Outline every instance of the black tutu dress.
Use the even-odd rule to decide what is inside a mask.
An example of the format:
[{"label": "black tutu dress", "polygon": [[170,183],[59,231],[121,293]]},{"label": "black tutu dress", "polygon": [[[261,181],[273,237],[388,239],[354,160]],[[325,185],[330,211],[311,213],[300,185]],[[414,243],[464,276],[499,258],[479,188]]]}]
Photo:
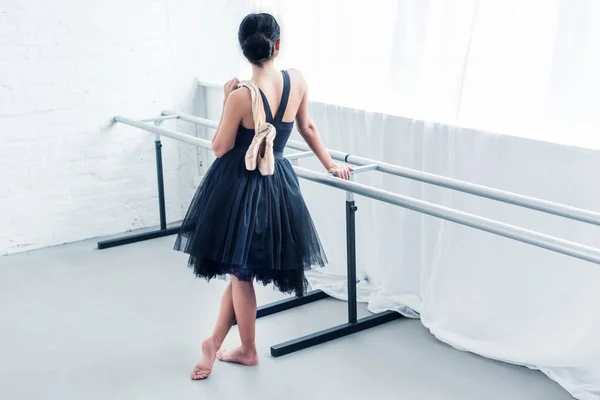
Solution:
[{"label": "black tutu dress", "polygon": [[174,249],[189,254],[189,265],[197,276],[208,280],[221,276],[232,275],[243,281],[256,280],[264,285],[272,283],[282,292],[290,293],[296,290],[306,290],[307,284],[304,271],[316,266],[324,266],[327,260],[315,227],[301,193],[298,179],[289,161],[283,157],[283,151],[292,130],[294,122],[282,122],[290,92],[290,78],[287,71],[283,71],[284,87],[279,109],[274,119],[265,95],[261,92],[268,123],[275,125],[277,133],[274,142],[275,170],[272,176],[262,176],[258,170],[248,171],[245,166],[245,154],[254,136],[254,130],[239,126],[234,148],[213,163],[207,172],[194,196],[175,243]]}]

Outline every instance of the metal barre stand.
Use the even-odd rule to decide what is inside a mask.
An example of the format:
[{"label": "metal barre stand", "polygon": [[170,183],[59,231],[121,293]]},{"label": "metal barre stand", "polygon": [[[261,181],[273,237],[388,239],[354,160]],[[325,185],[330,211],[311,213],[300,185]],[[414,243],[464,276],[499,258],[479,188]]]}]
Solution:
[{"label": "metal barre stand", "polygon": [[[346,205],[346,227],[347,249],[347,277],[348,299],[348,322],[340,325],[336,326],[294,339],[271,347],[271,356],[278,357],[349,335],[398,319],[402,318],[402,315],[396,312],[388,311],[375,314],[358,320],[357,314],[356,247],[356,239],[355,218],[357,209],[352,192],[347,192]],[[362,168],[356,168],[355,172],[365,171],[373,169],[369,166]]]},{"label": "metal barre stand", "polygon": [[[274,357],[278,357],[355,333],[401,318],[401,314],[389,311],[368,316],[359,320],[357,316],[356,265],[356,240],[355,217],[357,209],[352,192],[347,192],[346,205],[347,266],[348,302],[348,322],[340,325],[272,346],[270,354]],[[100,250],[177,234],[181,227],[180,223],[167,228],[165,193],[162,154],[162,144],[159,135],[155,139],[155,149],[160,226],[159,228],[147,232],[119,237],[98,242],[96,247]],[[305,294],[301,284],[296,289],[294,297],[267,304],[257,308],[257,318],[268,316],[327,298],[330,296],[319,289]],[[287,157],[293,164],[297,164],[298,159],[311,156],[313,152],[307,151],[293,154]],[[376,166],[369,165],[355,168],[355,173],[376,170]],[[170,117],[161,117],[160,120],[153,120],[157,124]]]},{"label": "metal barre stand", "polygon": [[[167,226],[166,209],[164,182],[164,177],[162,153],[162,143],[159,135],[155,135],[155,158],[157,177],[157,182],[159,210],[160,225],[158,229],[154,229],[147,232],[139,233],[105,240],[97,242],[97,248],[100,250],[138,242],[148,240],[169,236],[178,233],[181,227],[181,223],[176,223],[169,227]],[[174,116],[162,116],[139,122],[153,122],[155,126],[159,127],[164,120],[178,119]]]},{"label": "metal barre stand", "polygon": [[[595,248],[493,220],[360,184],[332,178],[320,173],[294,166],[298,177],[346,191],[348,195],[346,203],[347,212],[348,276],[348,323],[344,324],[273,346],[270,351],[275,357],[287,354],[376,326],[400,318],[400,314],[393,312],[384,312],[358,320],[356,310],[355,204],[352,193],[459,224],[600,265],[600,249]],[[534,210],[600,226],[600,213],[594,212],[457,180],[351,155],[334,150],[328,150],[334,159],[360,165],[353,169],[355,173],[374,170],[467,193]],[[156,159],[161,223],[160,230],[99,242],[97,248],[102,249],[178,233],[179,227],[166,228],[164,189],[160,137],[165,136],[178,141],[204,148],[211,149],[210,141],[149,124],[153,122],[157,125],[168,119],[179,119],[216,129],[218,122],[185,114],[164,111],[161,117],[138,121],[115,115],[114,121],[138,128],[155,134]],[[303,295],[302,288],[297,288],[297,297],[262,306],[257,311],[257,318],[269,315],[328,297],[324,292],[316,291]],[[285,157],[294,163],[297,159],[311,156],[308,146],[299,142],[288,141],[289,147],[303,151]]]},{"label": "metal barre stand", "polygon": [[124,236],[97,242],[97,249],[105,249],[114,247],[138,242],[172,235],[179,232],[181,226],[180,222],[170,227],[167,227],[164,182],[162,156],[162,142],[158,136],[155,140],[155,149],[157,176],[158,196],[159,205],[160,227],[151,231]]}]

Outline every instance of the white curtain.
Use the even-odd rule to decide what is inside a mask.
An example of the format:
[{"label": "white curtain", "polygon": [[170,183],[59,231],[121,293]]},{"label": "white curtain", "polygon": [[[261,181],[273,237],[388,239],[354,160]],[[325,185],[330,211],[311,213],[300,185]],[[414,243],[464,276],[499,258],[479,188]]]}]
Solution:
[{"label": "white curtain", "polygon": [[360,109],[507,134],[600,149],[600,137],[595,133],[600,123],[600,113],[595,112],[600,104],[600,26],[600,2],[593,0],[376,0],[367,2],[257,0],[246,3],[247,11],[267,10],[277,16],[282,26],[282,63],[302,70],[309,79],[313,100]]},{"label": "white curtain", "polygon": [[[462,350],[473,352],[486,357],[539,369],[555,380],[578,399],[600,399],[600,322],[595,309],[600,302],[600,267],[592,264],[357,196],[357,215],[359,295],[372,311],[395,310],[409,317],[420,316],[423,323],[437,338]],[[399,117],[367,114],[356,110],[313,104],[312,111],[328,145],[371,158],[600,212],[600,188],[592,183],[600,167],[600,152],[431,123]],[[358,182],[600,248],[600,228],[375,172],[358,175]],[[334,190],[303,181],[303,191],[326,247],[331,263],[324,271],[313,271],[309,277],[312,285],[342,299],[346,298],[345,279],[344,195]],[[301,160],[301,166],[320,168],[314,160]]]},{"label": "white curtain", "polygon": [[[273,12],[282,25],[282,52],[279,66],[301,68],[309,81],[312,101],[311,111],[329,147],[396,164],[584,208],[600,211],[600,190],[596,183],[600,164],[600,139],[596,133],[600,124],[600,51],[600,3],[594,0],[372,0],[368,2],[230,0],[227,28],[234,31],[245,12],[253,11]],[[578,399],[600,399],[600,322],[594,309],[600,302],[600,267],[478,231],[359,197],[357,219],[359,296],[374,312],[391,309],[421,320],[439,340],[483,356],[541,369]],[[600,247],[600,228],[374,172],[359,175],[359,182],[590,245]],[[344,193],[304,181],[302,187],[332,263],[324,271],[311,274],[311,284],[339,297],[345,298],[345,258]],[[229,52],[225,59],[235,61],[225,68],[208,68],[200,74],[201,79],[221,81],[249,71],[238,53]],[[213,48],[236,48],[235,36],[212,43]],[[321,168],[314,160],[301,160],[302,167]]]}]

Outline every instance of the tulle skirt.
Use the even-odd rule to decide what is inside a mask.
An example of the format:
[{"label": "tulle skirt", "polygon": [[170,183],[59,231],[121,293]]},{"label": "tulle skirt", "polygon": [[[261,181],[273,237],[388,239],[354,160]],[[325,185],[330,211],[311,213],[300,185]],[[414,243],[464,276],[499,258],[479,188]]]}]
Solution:
[{"label": "tulle skirt", "polygon": [[263,176],[257,171],[246,171],[244,159],[246,149],[236,147],[212,164],[194,195],[175,243],[174,249],[189,254],[189,265],[197,276],[208,280],[230,274],[244,281],[256,280],[265,285],[272,283],[282,292],[289,293],[299,289],[305,291],[307,286],[304,271],[316,266],[325,266],[327,260],[312,219],[301,194],[298,179],[290,163],[280,155],[276,159],[274,176]]}]

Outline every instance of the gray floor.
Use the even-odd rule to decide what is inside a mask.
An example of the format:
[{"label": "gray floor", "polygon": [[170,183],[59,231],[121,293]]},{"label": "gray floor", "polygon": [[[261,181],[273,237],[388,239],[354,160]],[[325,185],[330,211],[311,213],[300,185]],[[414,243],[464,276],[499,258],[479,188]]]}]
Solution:
[{"label": "gray floor", "polygon": [[[268,346],[343,322],[346,316],[346,303],[329,299],[259,320],[257,330],[261,365],[251,368],[217,363],[210,380],[195,383],[188,379],[190,369],[198,358],[200,339],[210,331],[223,283],[197,281],[185,266],[185,256],[170,250],[173,241],[171,237],[102,251],[94,249],[95,242],[89,241],[0,258],[0,399],[12,400],[75,399],[79,400],[186,399],[278,399],[406,399],[429,400],[454,399],[518,400],[523,399],[558,400],[572,398],[556,384],[537,371],[495,362],[455,350],[435,340],[417,321],[401,320],[346,338],[276,359],[270,357]],[[258,289],[259,303],[281,298],[272,288]],[[225,345],[237,344],[235,328]]]}]

